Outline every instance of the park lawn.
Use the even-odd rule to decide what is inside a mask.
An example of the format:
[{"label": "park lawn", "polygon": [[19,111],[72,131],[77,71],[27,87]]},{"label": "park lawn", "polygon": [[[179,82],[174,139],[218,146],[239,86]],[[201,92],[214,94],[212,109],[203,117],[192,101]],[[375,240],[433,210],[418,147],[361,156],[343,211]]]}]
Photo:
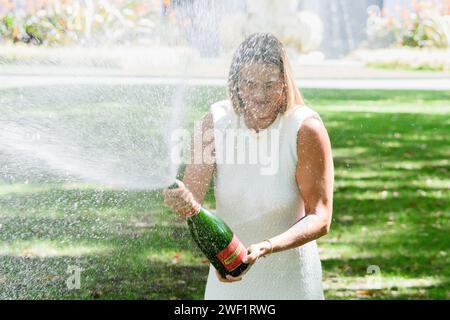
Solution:
[{"label": "park lawn", "polygon": [[[449,225],[450,193],[448,137],[450,133],[450,91],[313,90],[303,90],[307,103],[319,112],[327,127],[332,142],[335,165],[334,217],[330,234],[318,240],[322,263],[326,299],[448,299],[450,288],[449,259]],[[119,190],[93,185],[70,183],[0,183],[0,299],[202,299],[208,268],[207,261],[196,248],[183,221],[178,220],[163,204],[161,191],[133,191]],[[188,129],[207,109],[209,104],[225,97],[224,87],[193,88],[185,125]],[[80,268],[80,289],[69,289],[66,282],[72,274],[73,268]],[[211,188],[206,199],[206,206],[214,210],[214,196]]]}]

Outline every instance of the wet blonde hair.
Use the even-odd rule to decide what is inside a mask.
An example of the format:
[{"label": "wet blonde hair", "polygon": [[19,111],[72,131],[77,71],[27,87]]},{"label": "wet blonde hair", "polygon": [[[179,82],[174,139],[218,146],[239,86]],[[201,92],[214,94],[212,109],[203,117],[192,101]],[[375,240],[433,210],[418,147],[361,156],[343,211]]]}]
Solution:
[{"label": "wet blonde hair", "polygon": [[228,89],[230,98],[235,112],[239,115],[243,112],[244,104],[240,96],[239,85],[240,72],[243,67],[250,63],[272,64],[278,66],[284,78],[283,92],[284,98],[283,104],[279,112],[283,113],[291,109],[296,105],[304,105],[304,101],[300,92],[296,86],[291,67],[283,44],[273,35],[269,33],[256,33],[247,37],[239,46],[235,52],[231,64],[228,79]]}]

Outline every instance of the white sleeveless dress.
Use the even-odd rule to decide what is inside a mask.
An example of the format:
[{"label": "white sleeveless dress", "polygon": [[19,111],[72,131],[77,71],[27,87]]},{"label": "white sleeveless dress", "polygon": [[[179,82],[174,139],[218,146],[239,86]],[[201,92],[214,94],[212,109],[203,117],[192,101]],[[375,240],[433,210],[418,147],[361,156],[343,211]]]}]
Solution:
[{"label": "white sleeveless dress", "polygon": [[[216,172],[214,178],[216,205],[215,213],[225,221],[246,247],[285,232],[305,214],[303,201],[296,182],[295,175],[297,160],[297,132],[304,120],[313,117],[322,121],[316,112],[305,106],[297,106],[284,114],[280,114],[272,124],[258,134],[253,130],[247,128],[243,118],[235,113],[229,100],[223,100],[211,105],[211,111],[213,116],[216,153]],[[316,242],[312,241],[300,247],[276,253],[259,259],[244,276],[241,281],[230,283],[222,283],[217,279],[214,267],[210,266],[204,299],[244,300],[283,299],[324,299],[322,284],[322,270]],[[269,146],[274,136],[269,132],[278,132],[279,136],[278,142],[279,164],[268,171],[268,162],[247,160],[239,163],[226,160],[223,154],[229,153],[234,146],[223,142],[233,131],[246,135],[248,144]],[[266,148],[274,152],[278,147]]]}]

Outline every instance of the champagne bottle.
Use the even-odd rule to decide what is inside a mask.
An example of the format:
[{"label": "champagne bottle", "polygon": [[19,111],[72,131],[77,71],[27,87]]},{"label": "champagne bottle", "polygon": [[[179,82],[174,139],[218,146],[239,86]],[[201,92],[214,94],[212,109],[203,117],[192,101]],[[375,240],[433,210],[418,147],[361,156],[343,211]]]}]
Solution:
[{"label": "champagne bottle", "polygon": [[[187,217],[187,222],[191,235],[199,248],[217,270],[224,278],[228,275],[236,277],[243,273],[249,266],[241,260],[246,256],[247,251],[243,244],[224,221],[220,218],[196,203],[196,205]],[[177,188],[177,183],[168,188],[170,189]]]}]

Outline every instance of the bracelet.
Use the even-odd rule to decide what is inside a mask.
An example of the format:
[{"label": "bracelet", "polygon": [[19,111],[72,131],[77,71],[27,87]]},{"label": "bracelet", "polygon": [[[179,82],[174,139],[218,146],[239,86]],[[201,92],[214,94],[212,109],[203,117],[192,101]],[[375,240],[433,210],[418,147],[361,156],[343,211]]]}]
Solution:
[{"label": "bracelet", "polygon": [[[272,254],[273,252],[273,246],[272,242],[268,239],[263,240],[266,241],[270,244],[270,250],[269,254]],[[265,258],[265,255],[264,256]]]}]

